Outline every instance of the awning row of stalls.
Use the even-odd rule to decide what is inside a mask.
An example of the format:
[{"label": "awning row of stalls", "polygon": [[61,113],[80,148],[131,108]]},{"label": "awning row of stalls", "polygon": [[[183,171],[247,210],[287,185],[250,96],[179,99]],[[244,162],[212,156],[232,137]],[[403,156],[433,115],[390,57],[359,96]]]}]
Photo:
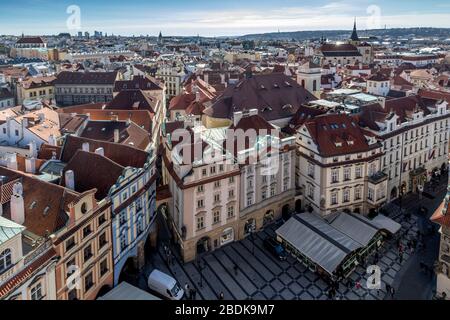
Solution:
[{"label": "awning row of stalls", "polygon": [[286,250],[313,271],[325,276],[336,278],[346,277],[350,275],[357,265],[363,263],[367,257],[373,253],[382,245],[384,238],[396,233],[400,230],[401,225],[389,218],[381,215],[372,220],[356,214],[339,212],[324,218],[311,213],[303,213],[294,216],[276,231],[278,240],[282,243]]}]

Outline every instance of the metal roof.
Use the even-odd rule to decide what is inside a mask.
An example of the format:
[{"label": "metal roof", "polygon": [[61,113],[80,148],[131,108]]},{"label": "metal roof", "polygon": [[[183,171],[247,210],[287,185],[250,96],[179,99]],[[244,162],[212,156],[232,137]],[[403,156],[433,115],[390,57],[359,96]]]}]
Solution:
[{"label": "metal roof", "polygon": [[20,233],[24,230],[26,228],[12,221],[7,219],[0,216],[0,245],[4,243]]}]

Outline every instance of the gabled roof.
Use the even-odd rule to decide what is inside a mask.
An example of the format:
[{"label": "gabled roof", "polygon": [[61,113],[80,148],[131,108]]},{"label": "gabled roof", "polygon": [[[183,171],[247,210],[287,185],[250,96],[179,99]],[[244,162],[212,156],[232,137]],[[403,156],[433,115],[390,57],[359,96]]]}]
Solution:
[{"label": "gabled roof", "polygon": [[[13,182],[17,181],[22,183],[25,213],[25,220],[24,225],[28,231],[38,236],[42,237],[48,234],[54,233],[64,227],[68,219],[69,204],[77,200],[81,196],[76,192],[54,184],[43,181],[20,172],[0,167],[0,175],[7,177],[9,181]],[[11,220],[10,204],[8,202],[3,205],[3,217]]]},{"label": "gabled roof", "polygon": [[269,121],[292,117],[301,105],[316,99],[314,95],[306,90],[295,81],[283,74],[277,73],[272,74],[254,75],[250,78],[243,79],[233,86],[228,87],[223,94],[214,101],[212,106],[205,110],[204,114],[214,118],[228,119],[232,119],[234,112],[254,109],[258,109],[258,114],[266,120]]},{"label": "gabled roof", "polygon": [[352,117],[345,114],[324,114],[326,115],[321,115],[305,123],[305,126],[314,142],[317,146],[320,154],[327,157],[348,154],[363,152],[370,150],[371,148],[368,143],[361,128],[356,123]]},{"label": "gabled roof", "polygon": [[15,43],[20,44],[44,44],[44,42],[42,38],[40,37],[22,37]]},{"label": "gabled roof", "polygon": [[[72,170],[74,174],[75,190],[80,193],[95,189],[96,189],[95,196],[97,200],[102,200],[108,195],[109,191],[123,173],[125,168],[105,157],[91,152],[86,152],[78,149],[75,154],[64,169],[63,176],[68,170]],[[65,179],[61,179],[61,185],[65,187]]]},{"label": "gabled roof", "polygon": [[149,94],[141,90],[128,90],[120,92],[114,97],[112,101],[108,103],[105,109],[114,110],[146,110],[154,113],[157,106],[157,99]]},{"label": "gabled roof", "polygon": [[72,135],[68,135],[64,143],[61,157],[61,161],[68,163],[76,153],[78,150],[82,149],[82,145],[86,142],[89,143],[89,151],[93,152],[100,147],[104,149],[104,156],[124,167],[129,167],[142,168],[147,161],[149,154],[146,152],[131,146],[121,144],[102,141],[79,137]]}]

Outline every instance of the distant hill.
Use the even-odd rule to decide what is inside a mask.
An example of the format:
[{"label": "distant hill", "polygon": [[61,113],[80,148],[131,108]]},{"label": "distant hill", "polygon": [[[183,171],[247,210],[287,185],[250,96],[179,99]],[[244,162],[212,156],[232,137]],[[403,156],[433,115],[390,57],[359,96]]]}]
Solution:
[{"label": "distant hill", "polygon": [[[322,36],[328,39],[334,40],[347,39],[351,36],[351,30],[327,30],[321,31],[317,31],[306,31],[284,32],[280,32],[257,34],[250,34],[239,37],[240,39],[247,40],[289,40],[293,39],[298,40],[303,40],[320,39]],[[410,38],[435,37],[443,39],[450,38],[450,28],[394,28],[390,29],[364,30],[357,31],[360,37],[377,37]]]}]

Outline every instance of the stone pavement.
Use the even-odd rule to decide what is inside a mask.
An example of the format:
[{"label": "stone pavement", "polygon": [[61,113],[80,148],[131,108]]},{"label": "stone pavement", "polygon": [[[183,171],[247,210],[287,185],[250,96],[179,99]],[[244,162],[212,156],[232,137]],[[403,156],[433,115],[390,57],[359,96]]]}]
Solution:
[{"label": "stone pavement", "polygon": [[[440,237],[437,231],[437,225],[434,225],[434,231],[430,234],[425,236],[424,239],[426,246],[425,250],[417,251],[413,256],[397,275],[394,282],[394,286],[397,291],[395,298],[402,300],[428,300],[432,298],[436,283],[434,274],[430,275],[421,271],[420,264],[422,262],[431,267],[438,257],[440,241]],[[422,205],[427,208],[428,214],[424,217],[418,217],[423,220],[425,225],[433,225],[429,220],[430,217],[441,203],[446,193],[447,181],[445,180],[433,190],[427,190],[434,198],[423,197],[421,199],[415,194],[408,195],[403,202],[403,207],[413,214],[417,214],[417,209]]]},{"label": "stone pavement", "polygon": [[[314,273],[309,270],[294,258],[290,257],[284,262],[279,261],[270,254],[263,246],[263,241],[266,236],[273,235],[278,225],[273,225],[254,235],[254,256],[253,253],[253,243],[250,238],[230,244],[203,257],[204,267],[201,271],[196,263],[181,264],[180,259],[176,258],[174,264],[169,267],[165,260],[162,246],[149,257],[145,270],[139,279],[139,286],[143,289],[147,289],[145,280],[151,271],[155,268],[172,275],[183,287],[187,283],[198,290],[197,299],[216,300],[220,292],[224,292],[225,300],[243,300],[247,299],[262,300],[282,299],[286,300],[297,299],[306,300],[327,299],[328,285]],[[403,262],[399,262],[395,240],[384,244],[379,253],[380,259],[378,264],[381,268],[383,285],[381,290],[367,290],[366,285],[367,275],[364,268],[359,266],[351,276],[352,281],[361,282],[362,288],[350,287],[340,284],[336,299],[357,300],[365,299],[370,300],[380,300],[385,298],[385,283],[392,285],[397,274],[402,267],[409,260],[409,254],[405,252]],[[407,237],[417,237],[417,217],[413,216],[410,221],[401,221],[402,227],[401,232],[405,234],[402,241],[406,248]],[[239,268],[235,275],[234,265]]]}]

